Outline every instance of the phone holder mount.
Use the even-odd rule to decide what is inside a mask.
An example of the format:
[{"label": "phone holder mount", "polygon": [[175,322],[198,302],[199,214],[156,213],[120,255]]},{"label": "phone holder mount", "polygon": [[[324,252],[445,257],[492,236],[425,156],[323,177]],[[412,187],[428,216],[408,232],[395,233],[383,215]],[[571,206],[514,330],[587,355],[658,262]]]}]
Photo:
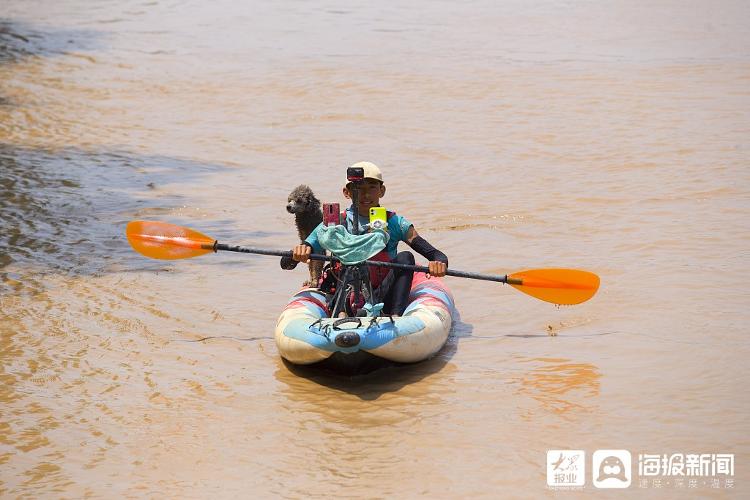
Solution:
[{"label": "phone holder mount", "polygon": [[[363,285],[372,294],[366,265],[361,268],[357,266],[344,266],[341,286],[338,287],[334,298],[333,311],[334,315],[343,310],[347,295],[349,291],[353,292],[354,304],[359,304],[361,295],[369,295],[363,292]],[[352,234],[359,235],[359,214],[358,205],[359,189],[364,179],[364,168],[360,167],[349,167],[347,170],[347,181],[353,185],[351,191],[353,206],[353,215]]]}]

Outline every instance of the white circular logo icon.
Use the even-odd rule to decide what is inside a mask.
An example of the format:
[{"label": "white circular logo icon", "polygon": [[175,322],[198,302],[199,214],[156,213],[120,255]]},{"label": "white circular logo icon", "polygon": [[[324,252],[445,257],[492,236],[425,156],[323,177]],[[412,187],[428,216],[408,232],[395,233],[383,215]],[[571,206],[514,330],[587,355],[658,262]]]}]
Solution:
[{"label": "white circular logo icon", "polygon": [[630,486],[632,475],[632,461],[630,452],[627,450],[598,450],[594,452],[592,459],[592,477],[594,486],[598,488],[626,488]]}]

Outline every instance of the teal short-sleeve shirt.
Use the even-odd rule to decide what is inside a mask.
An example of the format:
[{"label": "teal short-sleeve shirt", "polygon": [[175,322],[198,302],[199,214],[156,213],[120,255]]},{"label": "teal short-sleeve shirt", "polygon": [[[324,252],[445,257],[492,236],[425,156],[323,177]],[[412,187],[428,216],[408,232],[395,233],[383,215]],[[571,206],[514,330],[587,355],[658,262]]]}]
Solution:
[{"label": "teal short-sleeve shirt", "polygon": [[[406,241],[407,234],[412,225],[405,217],[398,215],[394,212],[389,212],[389,216],[387,222],[388,225],[389,239],[385,249],[388,253],[391,259],[395,258],[397,254],[397,249],[399,242]],[[317,232],[323,226],[321,222],[304,241],[312,246],[313,253],[319,254],[323,253],[323,249],[319,244]],[[353,226],[353,208],[349,207],[346,211],[346,227],[351,233]],[[360,215],[359,219],[360,235],[366,231],[365,227],[369,222],[369,216],[364,216]]]}]

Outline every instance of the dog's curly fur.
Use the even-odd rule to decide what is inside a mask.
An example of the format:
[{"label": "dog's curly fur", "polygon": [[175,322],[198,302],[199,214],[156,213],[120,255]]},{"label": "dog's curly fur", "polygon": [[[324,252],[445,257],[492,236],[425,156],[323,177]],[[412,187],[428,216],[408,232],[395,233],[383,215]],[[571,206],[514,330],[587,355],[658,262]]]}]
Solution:
[{"label": "dog's curly fur", "polygon": [[[288,212],[295,215],[295,223],[298,233],[301,242],[305,240],[314,229],[322,222],[323,216],[321,208],[321,204],[309,186],[305,185],[299,185],[289,194],[286,209]],[[314,287],[318,286],[319,279],[323,268],[323,262],[310,260],[308,263],[310,278],[302,285]],[[288,268],[290,264],[289,259],[282,258],[281,267]]]}]

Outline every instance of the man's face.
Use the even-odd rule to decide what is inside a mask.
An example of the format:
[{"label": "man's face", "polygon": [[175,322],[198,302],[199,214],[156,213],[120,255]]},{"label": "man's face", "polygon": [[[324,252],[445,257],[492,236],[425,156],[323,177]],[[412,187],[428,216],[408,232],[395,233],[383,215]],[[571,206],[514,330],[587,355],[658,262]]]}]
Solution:
[{"label": "man's face", "polygon": [[[361,215],[369,213],[369,208],[379,206],[379,200],[385,193],[385,186],[377,180],[371,179],[365,179],[360,185],[358,195],[358,209]],[[351,199],[353,198],[353,191],[344,186],[343,192],[346,198]]]}]

